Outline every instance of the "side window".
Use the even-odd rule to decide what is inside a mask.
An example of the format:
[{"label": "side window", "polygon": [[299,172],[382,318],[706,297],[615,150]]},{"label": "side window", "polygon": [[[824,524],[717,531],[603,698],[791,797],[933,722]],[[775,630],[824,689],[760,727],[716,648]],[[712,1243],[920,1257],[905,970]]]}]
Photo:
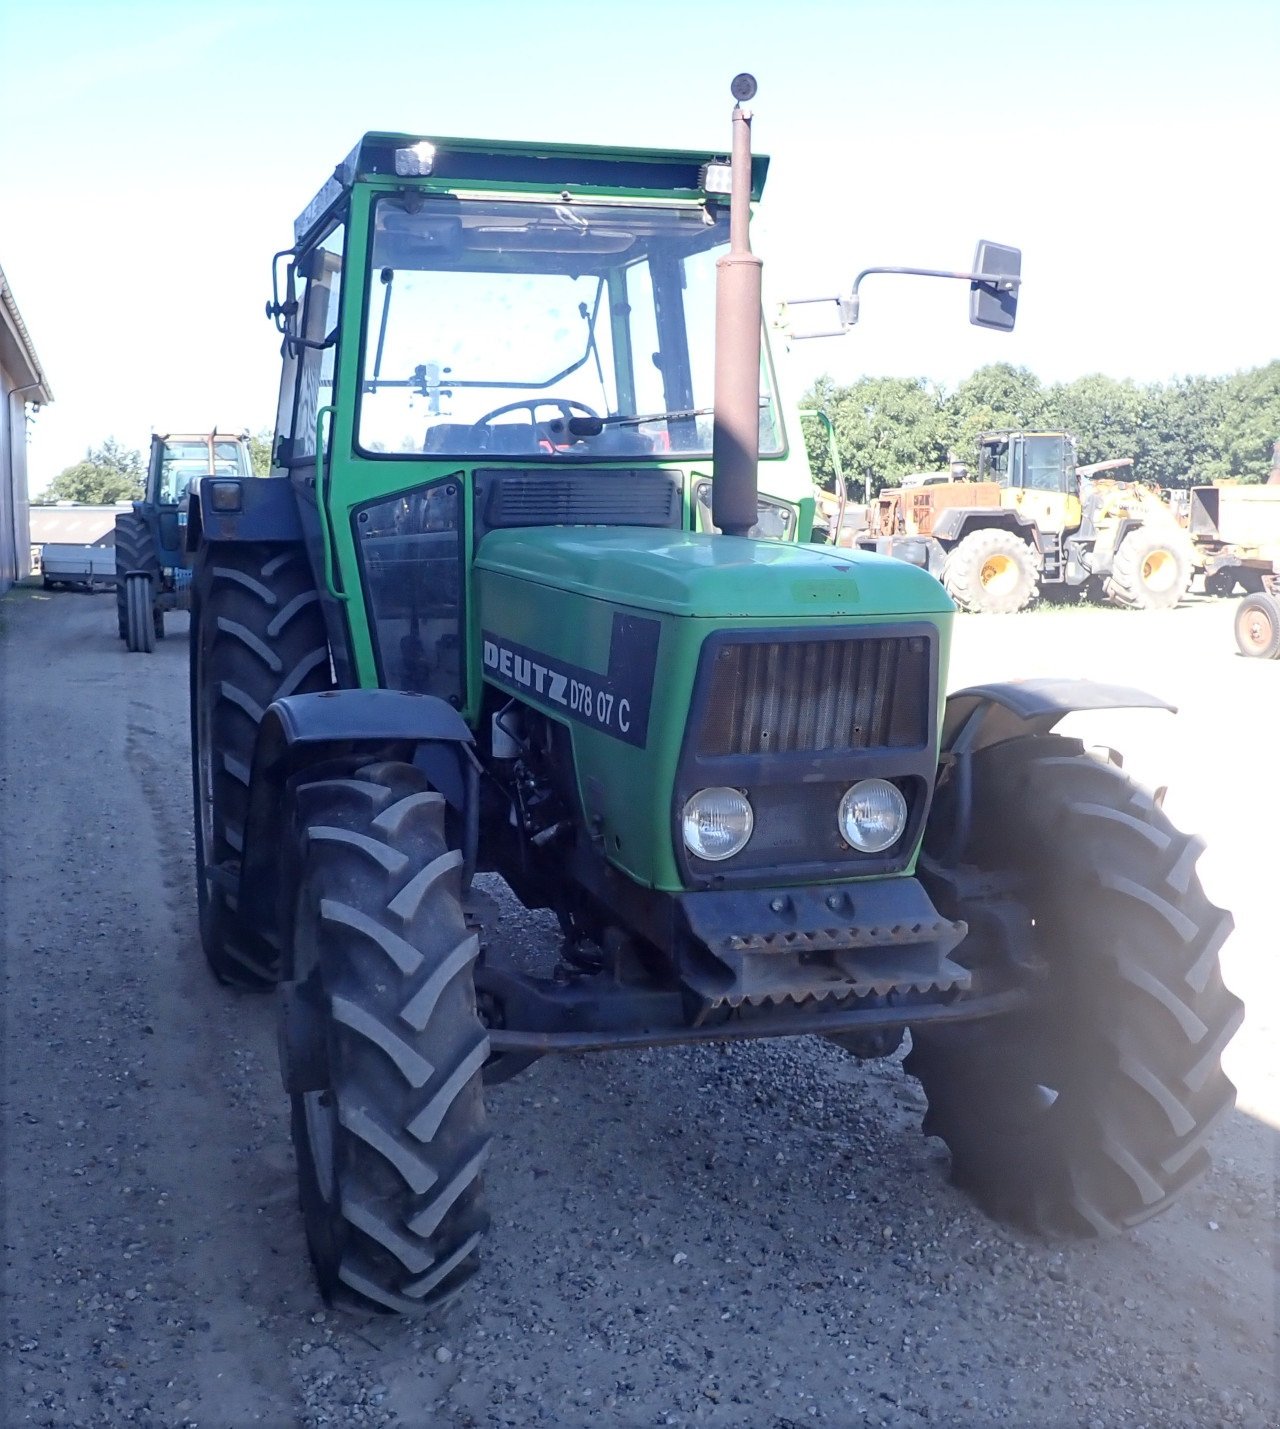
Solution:
[{"label": "side window", "polygon": [[332,231],[318,246],[298,258],[298,271],[305,283],[298,334],[304,342],[295,344],[298,379],[292,426],[294,458],[315,457],[315,422],[318,409],[332,401],[336,354],[344,229],[340,226]]}]

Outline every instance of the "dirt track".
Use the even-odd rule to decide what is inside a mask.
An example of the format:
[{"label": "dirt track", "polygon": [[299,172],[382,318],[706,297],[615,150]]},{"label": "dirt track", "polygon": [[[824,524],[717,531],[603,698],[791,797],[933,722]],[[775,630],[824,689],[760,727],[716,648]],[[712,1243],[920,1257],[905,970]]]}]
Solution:
[{"label": "dirt track", "polygon": [[[1235,911],[1238,930],[1223,954],[1228,978],[1250,1013],[1229,1059],[1243,1106],[1216,1137],[1217,1169],[1169,1215],[1119,1244],[1063,1246],[1021,1241],[987,1222],[945,1180],[945,1159],[918,1132],[921,1096],[895,1063],[860,1065],[825,1043],[796,1042],[545,1061],[489,1098],[498,1138],[488,1180],[494,1223],[484,1272],[441,1327],[334,1317],[316,1300],[302,1244],[270,1001],[226,993],[206,975],[197,944],[192,887],[183,617],[153,657],[127,655],[115,637],[112,598],[19,591],[0,602],[0,914],[4,965],[4,1379],[0,1418],[5,1425],[511,1425],[829,1425],[1264,1426],[1280,1421],[1273,1256],[1280,1089],[1274,901],[1280,774],[1269,737],[1280,705],[1280,666],[1236,658],[1226,603],[1197,603],[1166,617],[1099,611],[960,622],[953,684],[1040,670],[1147,684],[1182,704],[1183,716],[1113,715],[1096,737],[1126,750],[1139,778],[1172,785],[1166,809],[1210,840],[1201,869],[1211,896]],[[498,935],[537,944],[552,934],[506,898]]]}]

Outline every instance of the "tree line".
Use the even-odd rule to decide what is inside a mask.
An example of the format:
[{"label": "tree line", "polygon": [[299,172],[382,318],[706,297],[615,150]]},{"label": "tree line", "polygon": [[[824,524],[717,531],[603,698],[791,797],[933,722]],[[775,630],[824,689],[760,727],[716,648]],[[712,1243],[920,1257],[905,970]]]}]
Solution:
[{"label": "tree line", "polygon": [[[1095,374],[1046,386],[1028,369],[1000,363],[977,369],[951,392],[923,378],[867,377],[845,387],[824,376],[806,393],[802,405],[824,409],[834,423],[842,465],[854,496],[863,495],[862,480],[869,479],[873,493],[911,473],[944,470],[954,459],[976,472],[978,435],[992,429],[1069,431],[1077,437],[1080,464],[1133,456],[1138,477],[1170,489],[1225,480],[1264,481],[1270,469],[1272,443],[1280,438],[1280,360],[1276,363],[1223,377],[1187,377],[1167,383],[1142,384]],[[43,499],[108,504],[140,498],[145,480],[144,455],[111,437],[53,478]],[[835,488],[826,435],[815,419],[805,419],[805,437],[816,475],[825,486]],[[270,466],[271,433],[263,430],[249,440],[254,472],[265,476]]]},{"label": "tree line", "polygon": [[[976,473],[978,435],[987,430],[1071,431],[1077,438],[1080,464],[1132,456],[1137,477],[1171,489],[1231,480],[1247,483],[1265,481],[1271,467],[1272,443],[1280,438],[1280,360],[1276,363],[1222,377],[1197,376],[1146,385],[1093,373],[1070,382],[1045,385],[1028,369],[1002,363],[979,368],[951,392],[922,378],[867,377],[842,387],[827,376],[816,381],[801,405],[825,409],[835,428],[843,468],[855,498],[863,495],[862,479],[870,480],[872,493],[912,473],[944,470],[954,460]],[[821,483],[834,489],[834,478],[824,433],[814,419],[805,419],[806,443]]]}]

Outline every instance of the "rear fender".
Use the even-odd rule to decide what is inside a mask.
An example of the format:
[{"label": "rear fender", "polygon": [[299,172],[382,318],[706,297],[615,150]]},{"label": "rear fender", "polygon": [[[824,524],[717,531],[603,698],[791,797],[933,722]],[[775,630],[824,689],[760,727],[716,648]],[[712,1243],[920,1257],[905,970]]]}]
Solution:
[{"label": "rear fender", "polygon": [[951,805],[952,827],[944,833],[946,850],[940,861],[955,867],[968,843],[972,825],[973,805],[972,758],[981,750],[1008,741],[1049,734],[1067,714],[1084,711],[1147,708],[1176,712],[1176,705],[1134,688],[1069,678],[1039,677],[1021,681],[973,686],[951,694],[945,703],[940,756],[954,783]]},{"label": "rear fender", "polygon": [[1013,509],[955,508],[944,510],[933,523],[932,534],[938,540],[954,545],[977,530],[998,529],[1007,531],[1023,540],[1034,549],[1039,549],[1037,525]]},{"label": "rear fender", "polygon": [[[211,502],[214,478],[203,478],[194,484],[186,506],[185,547],[190,554],[209,542],[302,543],[303,530],[292,482],[277,478],[247,478],[239,480],[241,507],[236,511],[216,510]],[[229,485],[228,479],[216,479],[221,487]]]},{"label": "rear fender", "polygon": [[246,924],[276,943],[287,918],[293,878],[282,862],[290,853],[291,790],[306,778],[323,776],[327,769],[340,778],[359,758],[392,758],[414,763],[445,797],[464,848],[464,884],[474,871],[478,821],[478,765],[471,751],[472,733],[456,709],[435,696],[391,690],[342,689],[280,698],[267,709],[258,730],[251,771],[238,904],[239,915]]}]

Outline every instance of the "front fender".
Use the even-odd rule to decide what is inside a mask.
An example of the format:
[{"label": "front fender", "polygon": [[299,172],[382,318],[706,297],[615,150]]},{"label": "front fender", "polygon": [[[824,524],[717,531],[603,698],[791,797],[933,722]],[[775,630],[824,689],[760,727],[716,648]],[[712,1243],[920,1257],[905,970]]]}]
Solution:
[{"label": "front fender", "polygon": [[280,895],[289,878],[281,878],[281,867],[288,848],[289,790],[304,773],[350,759],[364,754],[413,760],[443,795],[464,829],[468,866],[474,866],[473,836],[476,816],[475,761],[468,753],[473,735],[457,710],[438,697],[394,690],[341,689],[286,697],[271,703],[259,725],[252,762],[239,887],[239,913],[247,925],[269,937],[281,926]]},{"label": "front fender", "polygon": [[1039,550],[1038,529],[1036,523],[1012,508],[993,510],[985,508],[952,507],[944,510],[935,519],[932,529],[933,538],[956,545],[975,530],[986,529],[1001,529],[1017,536],[1034,549]]},{"label": "front fender", "polygon": [[963,755],[1009,739],[1049,733],[1065,715],[1078,711],[1150,708],[1176,712],[1175,706],[1160,698],[1134,688],[1071,678],[1039,677],[1018,681],[992,683],[966,688],[947,697],[942,732],[942,752]]},{"label": "front fender", "polygon": [[978,751],[1007,741],[1049,734],[1067,714],[1080,711],[1149,708],[1176,712],[1176,707],[1157,697],[1133,688],[1071,678],[1039,677],[1019,681],[994,683],[967,688],[949,695],[945,707],[940,754],[951,785],[945,811],[934,823],[932,810],[926,825],[926,844],[933,846],[932,865],[958,866],[968,845],[973,823],[973,757]]}]

